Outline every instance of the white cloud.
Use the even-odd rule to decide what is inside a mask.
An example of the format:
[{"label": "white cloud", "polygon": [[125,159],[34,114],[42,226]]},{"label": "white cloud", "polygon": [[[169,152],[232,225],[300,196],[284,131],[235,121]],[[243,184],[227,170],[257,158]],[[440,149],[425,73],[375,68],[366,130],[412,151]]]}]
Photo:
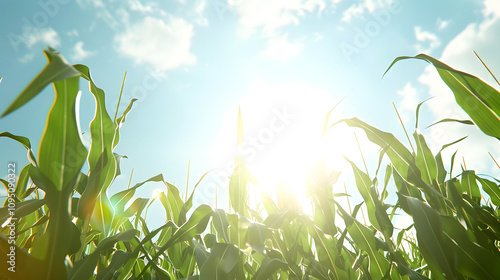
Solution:
[{"label": "white cloud", "polygon": [[[377,10],[383,9],[388,7],[393,4],[393,0],[388,1],[378,0],[364,0],[362,3],[350,5],[347,9],[343,11],[341,21],[346,22],[350,22],[353,18],[358,17],[362,17],[366,12],[373,13]],[[334,3],[341,1],[334,1]]]},{"label": "white cloud", "polygon": [[[419,26],[415,26],[414,29],[416,40],[421,43],[416,44],[416,48],[417,52],[422,53],[430,54],[432,51],[441,45],[441,43],[438,37],[434,34],[430,32],[422,30],[423,29]],[[423,44],[427,45],[427,47],[424,47]]]},{"label": "white cloud", "polygon": [[52,47],[56,47],[60,45],[60,40],[59,36],[57,32],[51,28],[47,28],[43,29],[37,29],[35,30],[27,36],[26,44],[28,48],[32,48],[35,44],[39,43],[43,43]]},{"label": "white cloud", "polygon": [[69,37],[78,37],[79,35],[79,34],[78,30],[74,29],[69,31],[66,33]]},{"label": "white cloud", "polygon": [[484,6],[483,15],[486,17],[491,15],[495,18],[500,18],[500,1],[496,0],[485,0],[483,4],[484,4]]},{"label": "white cloud", "polygon": [[298,55],[302,49],[303,44],[299,43],[292,43],[287,40],[287,34],[279,37],[273,38],[268,41],[268,45],[267,49],[262,52],[262,55],[267,58],[274,60],[279,60],[283,61],[287,60],[292,57]]},{"label": "white cloud", "polygon": [[228,4],[240,15],[239,23],[242,28],[240,31],[241,35],[248,36],[260,29],[264,36],[269,37],[276,35],[279,29],[286,26],[299,24],[299,18],[307,12],[311,13],[317,10],[319,14],[324,9],[325,5],[324,1],[320,0],[254,0],[250,1],[244,0],[228,0]]},{"label": "white cloud", "polygon": [[139,0],[128,0],[129,6],[130,4],[130,9],[134,11],[138,11],[144,13],[152,13],[153,11],[153,7],[151,4],[147,5],[143,5]]},{"label": "white cloud", "polygon": [[341,21],[348,22],[354,17],[361,15],[364,13],[364,8],[361,4],[355,5],[357,4],[353,4],[347,9],[343,12],[343,15]]},{"label": "white cloud", "polygon": [[[498,88],[493,79],[471,51],[476,50],[482,57],[493,72],[500,67],[500,63],[497,59],[497,47],[500,43],[500,39],[497,35],[500,30],[500,2],[487,0],[484,2],[485,8],[483,12],[484,18],[482,22],[470,24],[445,46],[440,60],[458,70],[470,73],[484,80],[493,86]],[[449,165],[449,159],[452,153],[458,148],[455,170],[459,170],[459,162],[464,158],[468,168],[492,175],[499,172],[487,152],[491,152],[497,159],[500,155],[500,147],[497,140],[485,135],[476,127],[452,123],[433,126],[430,130],[430,143],[434,143],[432,148],[435,152],[443,145],[468,135],[469,137],[461,143],[448,149],[443,158]],[[428,87],[430,95],[435,97],[425,104],[436,121],[446,118],[463,119],[471,119],[457,104],[451,91],[441,79],[432,66],[428,66],[419,78],[420,82]]]},{"label": "white cloud", "polygon": [[443,30],[444,29],[449,25],[449,21],[442,20],[441,18],[438,18],[437,22],[437,26],[439,30]]},{"label": "white cloud", "polygon": [[195,64],[196,58],[190,51],[191,39],[193,35],[193,26],[181,18],[170,16],[167,22],[160,19],[147,16],[141,21],[132,25],[123,33],[115,36],[118,51],[126,56],[132,58],[138,63],[148,63],[161,71],[171,70],[183,66]]},{"label": "white cloud", "polygon": [[408,82],[404,87],[403,89],[397,91],[398,96],[399,94],[403,99],[401,101],[398,107],[398,109],[400,112],[404,122],[406,122],[409,118],[408,119],[408,114],[414,112],[419,102],[417,89],[414,87]]},{"label": "white cloud", "polygon": [[32,60],[33,60],[35,54],[33,53],[29,53],[19,58],[18,61],[22,63],[27,63],[31,61]]},{"label": "white cloud", "polygon": [[203,14],[207,7],[207,3],[206,0],[201,0],[197,2],[194,7],[194,10],[196,17],[194,20],[195,23],[201,26],[208,26],[208,20]]},{"label": "white cloud", "polygon": [[95,52],[85,50],[83,47],[84,43],[83,41],[78,41],[73,48],[74,55],[73,53],[72,59],[76,61],[80,61],[90,56],[95,54]]},{"label": "white cloud", "polygon": [[113,28],[117,28],[119,25],[118,20],[115,19],[115,18],[109,10],[102,0],[77,0],[77,2],[82,8],[86,8],[90,5],[94,9],[97,16],[98,17],[104,20],[107,24]]}]

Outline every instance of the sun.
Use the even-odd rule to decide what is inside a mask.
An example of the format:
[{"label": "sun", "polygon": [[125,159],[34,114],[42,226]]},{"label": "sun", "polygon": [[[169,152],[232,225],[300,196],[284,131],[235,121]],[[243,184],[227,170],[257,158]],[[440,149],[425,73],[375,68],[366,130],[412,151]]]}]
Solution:
[{"label": "sun", "polygon": [[[306,210],[310,207],[310,203],[306,197],[304,183],[311,166],[318,160],[324,160],[329,170],[346,167],[346,164],[341,155],[357,152],[357,146],[352,133],[345,125],[336,127],[325,136],[321,138],[326,115],[342,97],[334,97],[326,91],[295,82],[275,84],[260,81],[256,81],[249,91],[228,114],[227,119],[232,120],[225,125],[221,131],[216,145],[212,147],[213,157],[219,156],[225,152],[227,158],[232,158],[234,150],[226,148],[233,146],[236,133],[236,120],[238,108],[241,109],[244,131],[244,143],[236,149],[236,153],[244,157],[249,171],[254,175],[258,182],[256,189],[249,192],[257,200],[260,193],[265,192],[275,195],[277,185],[286,186],[287,190],[295,195]],[[229,176],[232,170],[224,166],[231,166],[219,161],[218,165],[224,167]],[[342,113],[336,108],[331,117],[333,120]]]}]

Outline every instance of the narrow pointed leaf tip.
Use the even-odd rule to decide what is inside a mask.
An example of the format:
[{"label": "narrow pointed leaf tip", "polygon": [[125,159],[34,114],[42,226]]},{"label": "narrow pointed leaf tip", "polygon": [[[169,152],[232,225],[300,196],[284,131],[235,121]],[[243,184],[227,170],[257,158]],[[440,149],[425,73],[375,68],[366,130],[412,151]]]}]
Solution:
[{"label": "narrow pointed leaf tip", "polygon": [[456,70],[442,62],[430,56],[424,54],[420,54],[414,57],[403,56],[395,59],[391,64],[384,74],[398,61],[406,59],[420,59],[426,61],[434,66],[441,78],[452,91],[457,103],[470,117],[475,124],[487,135],[500,139],[500,93],[494,88],[477,77],[467,73]]},{"label": "narrow pointed leaf tip", "polygon": [[70,65],[60,53],[54,49],[48,47],[48,49],[43,51],[48,61],[47,65],[44,68],[17,97],[12,103],[3,113],[0,118],[5,116],[13,112],[34,98],[48,85],[53,82],[70,78],[80,76],[80,72]]}]

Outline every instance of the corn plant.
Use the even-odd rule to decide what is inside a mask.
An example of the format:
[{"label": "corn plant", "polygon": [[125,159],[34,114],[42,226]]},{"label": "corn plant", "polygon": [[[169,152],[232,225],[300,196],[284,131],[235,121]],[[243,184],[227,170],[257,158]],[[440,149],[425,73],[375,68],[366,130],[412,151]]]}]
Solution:
[{"label": "corn plant", "polygon": [[[454,178],[444,167],[441,151],[464,139],[446,145],[436,154],[432,153],[424,137],[418,130],[419,112],[423,102],[416,109],[417,123],[412,137],[417,149],[409,149],[392,134],[378,129],[356,118],[338,120],[329,127],[342,123],[365,132],[369,140],[380,147],[380,160],[374,177],[346,158],[352,167],[356,188],[363,201],[346,211],[337,199],[346,196],[338,179],[340,172],[326,170],[324,162],[318,161],[304,186],[314,209],[312,215],[304,212],[296,197],[281,184],[277,186],[277,197],[263,194],[259,203],[249,203],[249,191],[255,179],[247,168],[243,157],[236,156],[234,170],[228,184],[230,209],[214,209],[207,205],[199,205],[193,210],[193,195],[205,175],[196,183],[190,196],[183,199],[177,186],[166,181],[162,173],[110,195],[108,189],[120,172],[120,161],[124,156],[113,152],[120,139],[120,128],[136,99],[131,100],[120,117],[111,118],[106,108],[104,91],[95,85],[86,66],[69,64],[56,50],[50,48],[44,51],[49,63],[4,112],[3,116],[12,113],[31,100],[49,84],[53,84],[56,98],[49,112],[37,156],[32,152],[30,139],[4,131],[0,135],[22,144],[28,151],[29,164],[22,168],[15,182],[1,179],[9,193],[0,214],[0,223],[6,226],[0,229],[0,268],[5,279],[254,279],[497,279],[500,275],[500,223],[498,209],[500,205],[500,191],[496,180],[479,176],[472,170],[464,170]],[[456,70],[429,56],[421,54],[413,58],[425,60],[435,66],[443,80],[452,90],[458,103],[470,116],[471,120],[442,120],[437,123],[456,122],[477,126],[488,136],[499,138],[500,94],[493,88],[474,76]],[[86,79],[96,102],[95,116],[90,124],[91,144],[88,150],[82,143],[77,127],[75,110],[80,78]],[[164,206],[166,219],[165,224],[153,230],[148,227],[144,212],[155,202]],[[155,198],[134,198],[136,190],[149,182],[161,182],[166,189]],[[404,229],[394,229],[393,220],[398,211],[413,217],[413,225]],[[243,120],[239,112],[238,121],[237,145],[242,144],[244,139]],[[9,222],[16,222],[15,243],[11,244]],[[9,256],[12,247],[15,252],[15,272],[10,271]],[[393,204],[387,200],[390,191],[396,192],[398,199]],[[367,209],[367,222],[358,218],[361,209]],[[82,167],[86,161],[89,171],[83,174]],[[385,156],[390,162],[386,167],[381,164]],[[408,57],[399,57],[393,63]]]}]

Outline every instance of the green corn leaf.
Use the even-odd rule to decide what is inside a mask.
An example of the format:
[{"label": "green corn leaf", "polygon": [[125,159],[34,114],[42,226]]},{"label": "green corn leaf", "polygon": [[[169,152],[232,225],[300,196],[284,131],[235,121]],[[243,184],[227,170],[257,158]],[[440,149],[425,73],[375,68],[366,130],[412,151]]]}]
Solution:
[{"label": "green corn leaf", "polygon": [[365,202],[367,208],[369,220],[373,226],[388,236],[392,236],[393,226],[383,206],[378,197],[376,189],[372,184],[372,182],[367,174],[363,172],[351,161],[345,158],[351,165],[353,170],[357,187],[359,192],[362,196]]},{"label": "green corn leaf", "polygon": [[175,224],[180,225],[179,220],[179,215],[181,210],[184,203],[180,196],[179,191],[175,186],[165,181],[165,185],[167,186],[168,192],[166,195],[164,193],[160,193],[159,199],[164,207],[166,215],[166,219],[174,222]]},{"label": "green corn leaf", "polygon": [[213,211],[211,207],[207,205],[201,205],[195,209],[188,221],[185,223],[175,231],[167,242],[158,250],[156,254],[152,259],[145,267],[141,272],[138,277],[144,275],[153,262],[157,260],[159,256],[171,246],[178,242],[186,241],[193,238],[195,235],[200,234],[205,230],[209,220]]},{"label": "green corn leaf", "polygon": [[404,178],[408,178],[413,181],[420,177],[420,172],[414,165],[415,159],[408,149],[398,140],[391,134],[380,130],[356,118],[349,119],[344,119],[335,123],[345,122],[348,126],[360,128],[364,130],[369,140],[382,148],[390,159],[392,164],[395,168]]},{"label": "green corn leaf", "polygon": [[[345,279],[346,272],[341,269],[336,263],[336,258],[338,257],[338,253],[336,243],[337,243],[336,239],[331,236],[327,235],[312,221],[308,218],[302,216],[301,221],[306,225],[309,234],[313,239],[315,243],[318,256],[319,263],[326,268],[330,270],[333,275],[334,279]],[[322,272],[319,269],[318,272]]]},{"label": "green corn leaf", "polygon": [[497,206],[500,207],[500,190],[499,186],[495,183],[486,179],[476,176],[477,181],[478,181],[482,184],[482,189],[488,194],[490,198],[492,203]]},{"label": "green corn leaf", "polygon": [[416,120],[415,129],[418,129],[419,118],[420,110],[421,106],[427,101],[433,98],[434,97],[431,97],[419,103],[416,108]]},{"label": "green corn leaf", "polygon": [[104,166],[107,164],[107,153],[103,152],[100,157],[94,169],[90,171],[90,174],[87,181],[87,186],[84,191],[79,201],[78,206],[78,217],[82,219],[83,221],[88,222],[93,213],[96,202],[101,191],[102,186],[100,183],[102,180],[101,176],[105,176],[102,171]]},{"label": "green corn leaf", "polygon": [[143,198],[138,198],[124,211],[118,211],[115,207],[113,212],[117,214],[115,215],[114,215],[112,224],[111,229],[113,231],[118,231],[119,226],[124,222],[124,220],[129,218],[135,215],[140,216],[143,210],[146,206],[149,201],[149,199]]},{"label": "green corn leaf", "polygon": [[424,138],[422,134],[417,131],[415,131],[413,135],[414,136],[417,147],[416,163],[417,167],[421,170],[421,177],[427,184],[432,185],[433,181],[437,179],[437,165],[435,159]]},{"label": "green corn leaf", "polygon": [[6,137],[16,141],[23,145],[27,150],[31,150],[31,144],[29,139],[25,137],[11,134],[12,133],[6,132],[1,132],[0,135],[0,137]]},{"label": "green corn leaf", "polygon": [[101,192],[98,196],[96,200],[95,208],[92,215],[90,221],[90,225],[91,223],[93,229],[97,229],[105,235],[103,236],[108,236],[112,228],[112,223],[114,216],[115,212],[110,201],[105,192]]},{"label": "green corn leaf", "polygon": [[126,117],[131,110],[134,102],[135,102],[139,99],[133,98],[128,105],[120,117],[116,119],[115,124],[115,134],[113,142],[113,148],[115,148],[119,142],[120,136],[119,130],[125,121]]},{"label": "green corn leaf", "polygon": [[248,201],[248,195],[249,173],[247,169],[244,158],[241,156],[235,156],[235,166],[232,174],[230,178],[229,187],[229,193],[230,203],[235,212],[246,217],[249,217],[247,199]]},{"label": "green corn leaf", "polygon": [[324,160],[320,160],[315,162],[311,169],[308,180],[310,182],[307,186],[307,193],[312,196],[314,204],[314,222],[321,230],[328,234],[333,236],[337,233],[337,229],[335,225],[335,202],[333,194],[333,187],[327,172]]},{"label": "green corn leaf", "polygon": [[498,139],[500,138],[500,93],[492,87],[478,78],[472,75],[456,70],[434,58],[424,54],[420,54],[413,57],[404,56],[396,58],[389,67],[386,72],[398,61],[408,59],[420,59],[431,63],[437,70],[441,78],[453,92],[455,99],[460,106],[471,118],[484,133]]},{"label": "green corn leaf", "polygon": [[265,210],[266,210],[267,214],[270,215],[279,213],[279,209],[271,197],[267,192],[263,192],[261,195],[261,200]]},{"label": "green corn leaf", "polygon": [[101,252],[107,251],[116,243],[120,241],[128,242],[139,232],[135,229],[131,229],[106,238],[101,241],[93,252],[85,258],[75,263],[75,264],[71,271],[70,270],[69,280],[84,280],[91,279],[100,257]]},{"label": "green corn leaf", "polygon": [[427,128],[429,128],[437,124],[448,122],[456,122],[467,125],[474,125],[474,123],[472,121],[468,120],[460,120],[448,118],[445,118],[428,126]]},{"label": "green corn leaf", "polygon": [[28,102],[40,93],[45,87],[51,83],[80,76],[80,73],[66,61],[64,57],[56,50],[48,47],[48,49],[43,51],[48,61],[48,63],[42,71],[31,82],[5,111],[0,117],[3,117],[11,113]]},{"label": "green corn leaf", "polygon": [[46,126],[40,144],[38,154],[38,168],[54,185],[58,191],[72,189],[67,192],[72,192],[74,182],[85,160],[87,154],[87,150],[81,141],[76,122],[75,107],[76,97],[78,93],[79,89],[78,77],[77,77],[54,82],[56,97],[48,116]]},{"label": "green corn leaf", "polygon": [[132,187],[128,189],[119,192],[110,197],[110,201],[117,212],[119,212],[123,211],[125,206],[135,193],[136,189],[148,182],[164,182],[164,178],[162,174],[158,174],[158,175],[152,177],[142,182],[136,184]]},{"label": "green corn leaf", "polygon": [[109,265],[105,268],[99,270],[96,276],[96,280],[111,280],[116,279],[117,275],[121,274],[119,270],[126,262],[128,258],[132,253],[123,251],[124,250],[116,250],[111,257],[111,261]]},{"label": "green corn leaf", "polygon": [[204,245],[195,240],[192,240],[193,244],[195,248],[195,254],[197,265],[199,268],[203,267],[204,264],[208,258],[209,254]]},{"label": "green corn leaf", "polygon": [[186,222],[186,216],[187,212],[191,209],[193,200],[194,194],[198,186],[206,175],[211,171],[209,171],[203,174],[195,185],[189,197],[186,201],[182,206],[178,215],[179,217],[177,218],[178,224],[182,224]]},{"label": "green corn leaf", "polygon": [[98,162],[99,158],[103,152],[107,154],[107,161],[105,165],[101,167],[101,171],[103,174],[100,179],[101,192],[105,192],[116,176],[117,168],[117,163],[113,154],[114,142],[116,128],[106,109],[105,100],[105,95],[104,91],[96,86],[91,77],[88,67],[84,65],[73,65],[80,72],[82,77],[89,81],[90,90],[94,97],[96,104],[96,108],[95,115],[90,124],[91,144],[90,150],[88,154],[88,159],[89,169],[93,171]]},{"label": "green corn leaf", "polygon": [[456,257],[457,264],[456,266],[458,271],[473,279],[498,279],[498,275],[500,275],[500,259],[489,251],[473,242],[469,240],[466,229],[456,220],[451,217],[444,216],[442,217],[443,227],[443,235],[448,244],[448,246],[454,250]]},{"label": "green corn leaf", "polygon": [[481,196],[480,190],[476,180],[475,170],[467,170],[462,173],[461,184],[463,189],[469,197],[478,203],[480,202]]},{"label": "green corn leaf", "polygon": [[443,225],[439,213],[421,201],[415,198],[400,195],[400,200],[406,200],[414,220],[414,226],[416,230],[418,243],[422,254],[430,267],[434,277],[438,279],[444,279],[443,277],[450,279],[455,278],[455,267],[453,254],[447,246],[443,239]]},{"label": "green corn leaf", "polygon": [[200,270],[200,280],[223,280],[235,279],[233,270],[235,269],[237,264],[240,259],[240,253],[238,249],[234,245],[221,243],[216,243],[212,249],[211,252],[206,261]]},{"label": "green corn leaf", "polygon": [[26,167],[25,165],[19,173],[15,191],[16,197],[20,199],[23,199],[29,195],[30,194],[26,194],[29,178],[29,170],[30,164],[26,165]]},{"label": "green corn leaf", "polygon": [[8,219],[14,215],[17,219],[19,219],[37,210],[44,205],[47,201],[46,199],[41,199],[39,200],[35,199],[31,200],[32,199],[16,203],[15,204],[15,213],[9,210],[8,204],[4,206],[6,207],[0,208],[0,225],[2,224]]},{"label": "green corn leaf", "polygon": [[285,269],[288,267],[287,263],[279,259],[272,259],[266,258],[262,261],[261,265],[256,273],[252,279],[255,280],[263,280],[270,279],[277,271],[281,269]]},{"label": "green corn leaf", "polygon": [[356,220],[353,219],[351,224],[348,229],[349,234],[353,239],[357,247],[367,253],[369,258],[369,269],[372,279],[383,279],[384,275],[389,271],[390,265],[389,261],[382,256],[378,251],[376,247],[376,240],[373,232],[368,228],[364,226]]},{"label": "green corn leaf", "polygon": [[230,225],[225,212],[223,209],[214,209],[212,216],[212,222],[216,231],[218,235],[225,243],[229,243],[228,229],[229,225]]},{"label": "green corn leaf", "polygon": [[[194,246],[189,246],[183,251],[181,260],[180,273],[181,277],[187,277],[187,276],[192,274],[194,271],[196,264],[195,254],[195,250]],[[186,244],[184,243],[177,243],[180,244]]]},{"label": "green corn leaf", "polygon": [[15,253],[15,272],[11,272],[7,269],[11,266],[8,262],[10,261],[10,256],[6,255],[11,252],[11,245],[5,237],[6,236],[0,235],[0,271],[2,271],[2,276],[8,277],[7,279],[17,280],[34,279],[40,279],[40,272],[46,270],[47,266],[46,262],[38,259],[17,247],[16,246]]}]

